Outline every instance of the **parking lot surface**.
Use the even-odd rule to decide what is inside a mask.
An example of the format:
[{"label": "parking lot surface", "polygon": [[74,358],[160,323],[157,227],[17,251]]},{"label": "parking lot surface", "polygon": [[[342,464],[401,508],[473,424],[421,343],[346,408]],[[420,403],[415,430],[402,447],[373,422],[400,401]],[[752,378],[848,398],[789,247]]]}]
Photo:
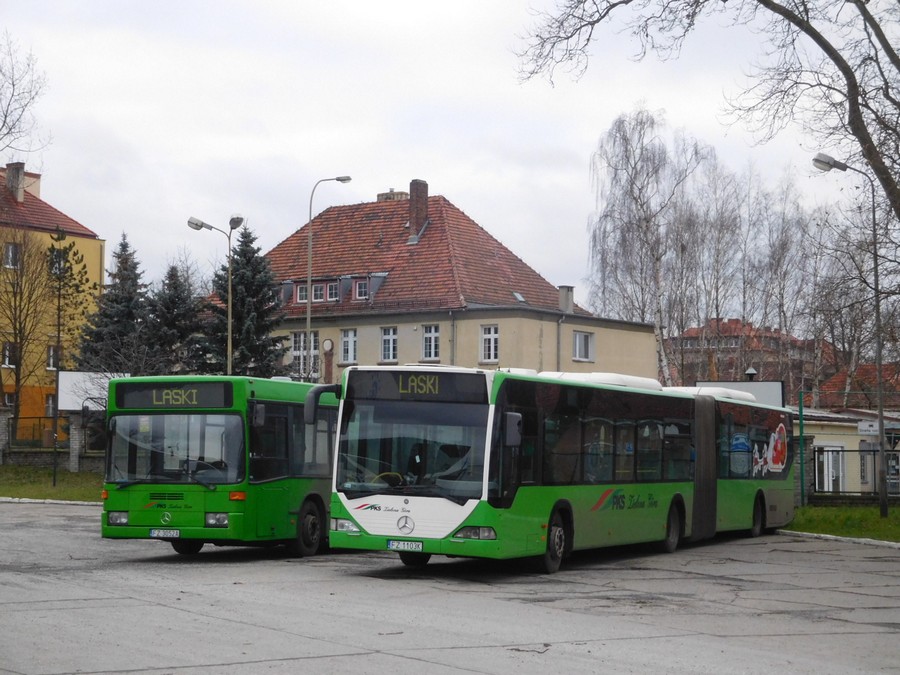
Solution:
[{"label": "parking lot surface", "polygon": [[49,673],[517,673],[874,673],[900,672],[900,550],[896,547],[782,534],[754,538],[730,537],[683,547],[669,556],[637,546],[577,554],[556,575],[539,575],[527,561],[503,562],[435,558],[423,569],[404,568],[394,554],[335,552],[312,558],[288,558],[280,549],[206,548],[197,556],[178,556],[163,542],[103,540],[99,534],[100,507],[82,504],[4,502],[0,504],[0,673],[44,674]]}]

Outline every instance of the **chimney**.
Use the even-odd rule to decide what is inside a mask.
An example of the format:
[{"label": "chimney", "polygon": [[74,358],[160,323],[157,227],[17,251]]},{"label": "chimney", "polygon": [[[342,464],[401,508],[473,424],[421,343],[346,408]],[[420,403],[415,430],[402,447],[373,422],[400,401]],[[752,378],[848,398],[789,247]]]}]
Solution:
[{"label": "chimney", "polygon": [[17,203],[21,203],[24,201],[25,185],[25,166],[24,162],[14,162],[6,164],[6,183],[7,187],[14,197]]},{"label": "chimney", "polygon": [[558,289],[559,291],[559,307],[560,311],[566,314],[572,314],[574,311],[574,286],[561,285]]},{"label": "chimney", "polygon": [[428,188],[427,183],[423,180],[417,179],[413,179],[410,184],[409,197],[409,221],[410,235],[408,243],[413,244],[417,243],[428,222],[427,202],[428,200]]}]

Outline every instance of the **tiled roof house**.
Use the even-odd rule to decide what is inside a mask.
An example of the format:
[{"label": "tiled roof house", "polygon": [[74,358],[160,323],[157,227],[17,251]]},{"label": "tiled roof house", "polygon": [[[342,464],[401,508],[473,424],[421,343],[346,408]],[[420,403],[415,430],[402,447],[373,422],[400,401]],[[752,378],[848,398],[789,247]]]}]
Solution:
[{"label": "tiled roof house", "polygon": [[[41,198],[41,174],[25,171],[24,162],[14,162],[0,168],[0,243],[1,251],[0,272],[8,281],[10,276],[24,273],[26,263],[22,257],[27,250],[34,250],[42,255],[52,247],[59,231],[65,235],[67,245],[74,240],[78,252],[82,255],[90,281],[102,287],[104,276],[104,241],[93,231],[56,209]],[[52,416],[56,401],[56,369],[61,360],[57,351],[56,303],[51,303],[44,321],[47,326],[31,333],[31,342],[21,348],[7,313],[0,311],[0,340],[3,344],[0,378],[3,393],[2,406],[13,407],[18,401],[19,419]],[[29,420],[29,426],[19,424],[19,431],[29,428],[40,430],[44,424]],[[62,344],[61,364],[66,367],[68,346]],[[0,292],[10,293],[11,284],[4,284]],[[9,302],[0,301],[0,306],[10,306]],[[20,383],[16,387],[16,372]]]},{"label": "tiled roof house", "polygon": [[[555,287],[443,196],[429,196],[426,181],[412,180],[409,192],[382,192],[374,202],[328,208],[266,253],[276,277],[283,287],[285,330],[291,336],[289,362],[297,375],[326,382],[335,381],[341,369],[351,364],[404,363],[419,362],[466,366],[530,368],[555,371],[613,371],[653,377],[655,373],[655,344],[651,326],[597,318],[574,303],[572,286]],[[307,303],[309,228],[313,234],[312,294]],[[311,305],[312,355],[307,369],[306,329],[307,305]],[[552,255],[552,231],[547,231],[548,255]]]}]

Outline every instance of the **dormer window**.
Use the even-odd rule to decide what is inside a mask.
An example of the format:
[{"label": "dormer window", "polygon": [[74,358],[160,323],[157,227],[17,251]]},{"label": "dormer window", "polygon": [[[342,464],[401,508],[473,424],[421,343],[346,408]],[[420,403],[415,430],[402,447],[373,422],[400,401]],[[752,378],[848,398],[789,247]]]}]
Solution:
[{"label": "dormer window", "polygon": [[324,301],[325,297],[325,284],[319,283],[313,285],[312,289],[313,293],[312,298],[313,302],[320,302]]},{"label": "dormer window", "polygon": [[354,297],[358,300],[365,300],[369,298],[369,293],[368,280],[365,279],[361,280],[357,280],[355,283],[355,293]]},{"label": "dormer window", "polygon": [[339,285],[336,281],[334,282],[329,282],[327,285],[327,301],[338,301],[340,297],[339,292]]}]

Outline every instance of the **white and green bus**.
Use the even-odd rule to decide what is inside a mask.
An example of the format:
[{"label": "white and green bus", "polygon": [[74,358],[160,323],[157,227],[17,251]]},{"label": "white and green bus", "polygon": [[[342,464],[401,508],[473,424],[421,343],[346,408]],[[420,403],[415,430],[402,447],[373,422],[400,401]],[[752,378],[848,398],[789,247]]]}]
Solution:
[{"label": "white and green bus", "polygon": [[673,552],[681,540],[707,539],[719,532],[744,530],[753,535],[791,522],[794,509],[790,411],[756,403],[751,394],[723,389],[665,389],[652,379],[603,373],[574,374],[416,366],[347,368],[341,384],[316,386],[307,397],[305,413],[313,417],[323,393],[335,394],[339,400],[339,431],[330,508],[330,544],[337,548],[397,551],[404,565],[425,565],[432,555],[504,559],[534,556],[546,572],[554,572],[571,551],[656,541],[662,550]]}]

